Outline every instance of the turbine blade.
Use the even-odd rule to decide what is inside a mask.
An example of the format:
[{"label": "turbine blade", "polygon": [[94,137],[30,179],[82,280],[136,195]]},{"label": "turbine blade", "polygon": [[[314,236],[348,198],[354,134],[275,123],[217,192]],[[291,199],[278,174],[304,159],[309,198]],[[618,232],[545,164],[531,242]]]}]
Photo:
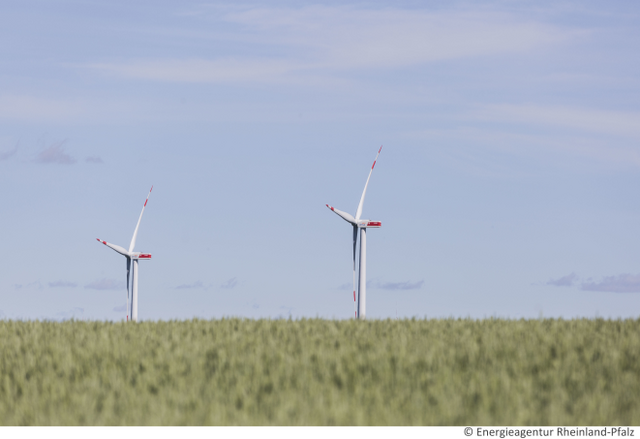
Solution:
[{"label": "turbine blade", "polygon": [[97,239],[98,241],[111,248],[115,251],[127,257],[129,257],[129,253],[127,250],[120,246],[113,244],[109,243],[98,238]]},{"label": "turbine blade", "polygon": [[359,220],[361,215],[364,201],[366,192],[372,172],[374,168],[382,148],[382,146],[381,145],[372,166],[368,177],[365,186],[356,212],[355,219],[356,221]]},{"label": "turbine blade", "polygon": [[354,225],[355,226],[356,225],[356,221],[354,217],[350,214],[339,210],[327,204],[325,205],[335,213],[341,217],[346,221]]},{"label": "turbine blade", "polygon": [[353,287],[354,309],[354,315],[357,319],[356,290],[356,246],[357,240],[358,228],[355,224],[353,227]]},{"label": "turbine blade", "polygon": [[133,252],[133,248],[134,249],[138,231],[143,214],[152,190],[154,186],[152,186],[146,199],[144,204],[137,224],[129,247],[129,252]]}]

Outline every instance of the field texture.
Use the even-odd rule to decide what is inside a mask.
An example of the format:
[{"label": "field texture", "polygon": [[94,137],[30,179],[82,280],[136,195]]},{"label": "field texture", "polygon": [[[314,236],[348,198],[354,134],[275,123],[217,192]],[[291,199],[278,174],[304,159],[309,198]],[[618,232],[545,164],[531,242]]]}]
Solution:
[{"label": "field texture", "polygon": [[285,321],[226,319],[139,323],[77,322],[26,322],[0,321],[0,424],[5,425],[548,425],[640,425],[640,320],[611,321],[603,320],[423,320],[351,321],[309,320]]}]

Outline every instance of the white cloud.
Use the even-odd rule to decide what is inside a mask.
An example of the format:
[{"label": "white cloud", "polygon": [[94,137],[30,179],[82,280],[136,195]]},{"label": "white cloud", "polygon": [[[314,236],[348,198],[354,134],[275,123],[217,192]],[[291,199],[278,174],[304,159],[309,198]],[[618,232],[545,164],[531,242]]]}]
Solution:
[{"label": "white cloud", "polygon": [[85,162],[89,163],[98,164],[103,164],[104,162],[100,157],[96,156],[90,156],[85,158]]}]

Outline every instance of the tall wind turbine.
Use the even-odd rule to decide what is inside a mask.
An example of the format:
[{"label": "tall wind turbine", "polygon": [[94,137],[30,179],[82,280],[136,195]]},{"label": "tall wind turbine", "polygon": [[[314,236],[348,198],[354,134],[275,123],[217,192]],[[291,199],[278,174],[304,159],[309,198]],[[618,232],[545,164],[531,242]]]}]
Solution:
[{"label": "tall wind turbine", "polygon": [[[362,220],[360,219],[366,192],[372,172],[382,148],[381,145],[372,166],[368,177],[358,206],[356,212],[355,217],[345,212],[339,210],[327,204],[326,206],[334,212],[352,225],[353,231],[353,284],[354,310],[355,318],[366,319],[366,228],[380,228],[382,223],[378,221]],[[360,244],[359,265],[359,278],[357,286],[357,304],[356,301],[356,252],[358,229],[360,229]]]},{"label": "tall wind turbine", "polygon": [[[128,250],[127,250],[120,246],[98,239],[97,240],[110,248],[126,257],[127,277],[127,322],[129,318],[129,311],[133,321],[138,321],[138,260],[150,260],[152,255],[133,251],[134,249],[139,228],[142,217],[153,187],[152,185],[144,204],[138,221]],[[131,303],[129,300],[129,277],[132,260],[133,263]]]}]

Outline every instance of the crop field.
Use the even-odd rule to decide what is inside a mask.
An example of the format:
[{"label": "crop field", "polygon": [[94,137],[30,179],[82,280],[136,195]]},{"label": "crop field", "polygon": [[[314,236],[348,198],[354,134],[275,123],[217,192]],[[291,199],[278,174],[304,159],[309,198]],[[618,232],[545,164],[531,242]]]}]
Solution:
[{"label": "crop field", "polygon": [[317,319],[289,320],[258,320],[226,319],[137,323],[0,321],[0,425],[640,425],[640,320],[500,320],[402,320],[338,321]]}]

